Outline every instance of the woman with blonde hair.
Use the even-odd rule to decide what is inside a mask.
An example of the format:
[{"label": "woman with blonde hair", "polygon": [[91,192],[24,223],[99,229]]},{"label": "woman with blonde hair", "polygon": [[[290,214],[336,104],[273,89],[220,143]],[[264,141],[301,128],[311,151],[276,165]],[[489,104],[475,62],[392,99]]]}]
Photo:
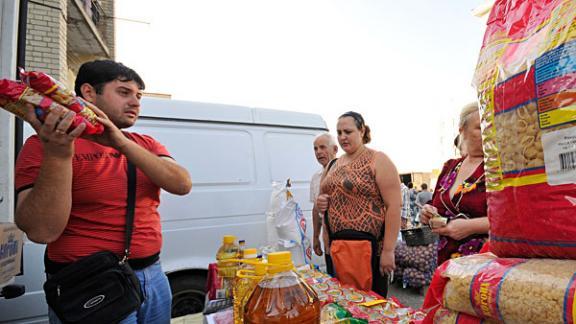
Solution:
[{"label": "woman with blonde hair", "polygon": [[[462,157],[449,160],[445,163],[441,172],[430,204],[425,204],[421,211],[420,219],[423,224],[431,224],[433,231],[440,235],[440,240],[438,246],[438,264],[454,257],[478,253],[486,240],[489,227],[487,215],[486,189],[484,174],[484,158],[480,126],[480,117],[477,103],[472,103],[463,107],[460,115],[459,128],[459,136],[461,143],[466,150]],[[447,220],[446,225],[442,220]]]},{"label": "woman with blonde hair", "polygon": [[316,204],[318,209],[323,212],[327,211],[325,219],[330,240],[330,249],[337,278],[342,282],[363,290],[372,290],[386,297],[388,285],[387,275],[395,269],[394,250],[400,227],[400,216],[401,200],[399,176],[393,162],[383,153],[369,148],[365,145],[370,142],[370,129],[360,114],[351,111],[340,116],[337,125],[338,142],[345,153],[340,158],[329,164],[321,183],[321,191]]}]

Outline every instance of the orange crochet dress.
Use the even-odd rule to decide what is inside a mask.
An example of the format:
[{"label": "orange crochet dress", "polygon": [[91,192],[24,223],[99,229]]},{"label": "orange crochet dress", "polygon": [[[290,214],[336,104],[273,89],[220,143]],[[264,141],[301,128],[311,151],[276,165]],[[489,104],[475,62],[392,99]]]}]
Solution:
[{"label": "orange crochet dress", "polygon": [[341,158],[337,161],[321,184],[322,193],[330,195],[330,200],[328,212],[330,231],[334,233],[343,230],[348,229],[370,233],[378,239],[379,245],[378,254],[380,254],[382,243],[386,210],[384,202],[380,194],[375,178],[375,151],[367,148],[357,158],[345,165],[340,164]]}]

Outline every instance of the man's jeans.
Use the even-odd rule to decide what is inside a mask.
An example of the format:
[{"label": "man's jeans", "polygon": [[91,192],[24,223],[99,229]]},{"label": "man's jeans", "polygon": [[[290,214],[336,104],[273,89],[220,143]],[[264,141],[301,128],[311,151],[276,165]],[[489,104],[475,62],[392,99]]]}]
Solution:
[{"label": "man's jeans", "polygon": [[[145,299],[138,312],[134,312],[121,321],[121,324],[131,324],[135,323],[142,324],[148,323],[153,324],[157,324],[170,323],[171,313],[171,303],[172,299],[171,292],[168,280],[162,269],[159,261],[154,264],[141,270],[136,270],[135,272],[140,282]],[[54,312],[49,307],[49,318],[50,324],[62,324]]]}]

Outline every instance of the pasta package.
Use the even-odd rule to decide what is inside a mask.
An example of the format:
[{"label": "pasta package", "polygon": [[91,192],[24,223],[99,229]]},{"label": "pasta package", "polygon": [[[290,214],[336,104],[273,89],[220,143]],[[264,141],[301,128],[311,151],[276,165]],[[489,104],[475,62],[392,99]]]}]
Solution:
[{"label": "pasta package", "polygon": [[450,310],[497,322],[514,323],[563,323],[572,324],[576,322],[576,302],[575,298],[576,286],[576,260],[568,260],[507,258],[499,258],[490,253],[486,253],[453,259],[441,270],[441,276],[448,279],[443,292],[443,307]]},{"label": "pasta package", "polygon": [[[68,110],[68,108],[23,83],[4,79],[0,81],[0,107],[14,114],[23,120],[27,120],[26,111],[26,104],[32,104],[35,108],[35,114],[40,121],[44,121],[46,114],[51,110],[57,107],[61,107]],[[83,109],[75,114],[71,127],[72,129],[83,123],[87,124],[83,134],[99,134],[103,132],[103,126],[96,120],[96,116],[92,110],[88,109]]]},{"label": "pasta package", "polygon": [[491,251],[501,257],[543,257],[576,259],[576,149],[576,0],[496,0],[488,20],[487,27],[474,78],[482,119],[482,133],[485,158],[485,170],[490,228]]},{"label": "pasta package", "polygon": [[27,72],[20,70],[21,79],[26,82],[21,82],[4,79],[0,81],[0,107],[16,115],[22,119],[26,120],[26,104],[31,104],[35,106],[35,112],[37,117],[40,121],[44,121],[45,115],[52,109],[56,107],[62,107],[76,112],[71,128],[74,128],[83,123],[87,125],[83,133],[88,135],[101,134],[104,130],[103,125],[97,121],[97,116],[93,110],[93,105],[76,96],[62,85],[44,73],[38,72]]},{"label": "pasta package", "polygon": [[436,324],[495,324],[499,322],[484,319],[463,313],[453,311],[445,308],[441,308],[434,314],[433,321]]}]

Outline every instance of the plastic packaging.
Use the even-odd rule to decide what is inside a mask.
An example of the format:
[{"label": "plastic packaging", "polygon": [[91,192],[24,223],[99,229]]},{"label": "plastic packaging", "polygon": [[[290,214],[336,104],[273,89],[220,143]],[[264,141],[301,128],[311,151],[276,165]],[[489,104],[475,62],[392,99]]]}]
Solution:
[{"label": "plastic packaging", "polygon": [[218,267],[218,274],[222,280],[221,289],[217,293],[217,298],[231,298],[233,293],[232,288],[235,276],[238,269],[239,247],[235,243],[235,236],[231,235],[225,235],[223,238],[223,244],[219,249],[216,256]]},{"label": "plastic packaging", "polygon": [[248,301],[245,307],[244,319],[246,323],[268,323],[297,324],[320,323],[320,302],[314,290],[301,280],[299,276],[293,271],[293,265],[290,252],[285,251],[268,254],[268,273],[260,282],[255,289]]},{"label": "plastic packaging", "polygon": [[[29,121],[26,114],[27,108],[26,104],[32,104],[35,108],[35,114],[38,119],[43,122],[48,112],[55,108],[60,107],[63,111],[72,110],[68,107],[48,97],[44,96],[41,92],[29,87],[25,84],[20,82],[3,79],[0,82],[0,107],[14,114],[25,121]],[[74,128],[83,123],[87,125],[83,134],[99,134],[103,132],[103,125],[97,121],[95,113],[90,109],[86,108],[76,112],[70,128]]]},{"label": "plastic packaging", "polygon": [[474,84],[477,89],[482,120],[482,128],[491,248],[492,252],[503,257],[546,257],[576,259],[576,223],[573,218],[576,213],[576,113],[576,32],[576,0],[496,0],[488,20],[487,27],[474,78]]},{"label": "plastic packaging", "polygon": [[[568,260],[505,258],[498,258],[490,252],[453,259],[442,265],[438,270],[441,276],[446,279],[443,289],[443,296],[438,296],[437,300],[443,303],[445,308],[455,311],[500,322],[513,323],[574,323],[576,316],[575,310],[576,274],[576,260]],[[432,287],[428,290],[440,291],[442,287]]]}]

